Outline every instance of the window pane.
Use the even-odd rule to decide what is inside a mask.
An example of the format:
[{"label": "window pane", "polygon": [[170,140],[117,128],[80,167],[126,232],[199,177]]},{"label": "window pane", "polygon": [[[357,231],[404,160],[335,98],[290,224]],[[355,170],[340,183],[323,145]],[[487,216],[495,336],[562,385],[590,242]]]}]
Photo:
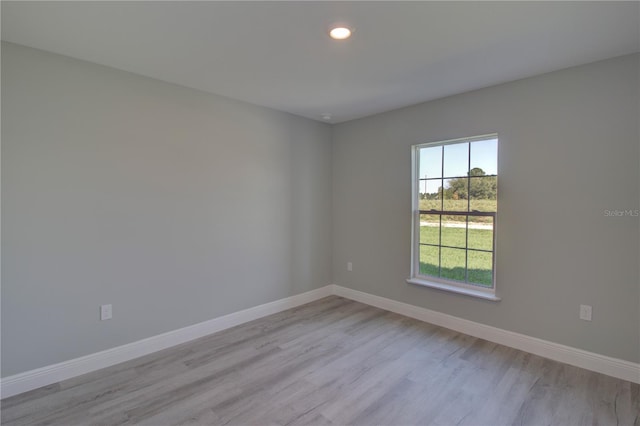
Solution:
[{"label": "window pane", "polygon": [[474,142],[470,143],[471,157],[470,169],[478,168],[488,175],[497,175],[497,139],[486,140]]},{"label": "window pane", "polygon": [[443,246],[441,257],[441,278],[450,279],[465,282],[465,254],[466,250],[460,249],[444,248]]},{"label": "window pane", "polygon": [[419,181],[419,210],[441,210],[442,206],[442,201],[438,191],[442,185],[442,180],[438,179],[434,180],[423,180]]},{"label": "window pane", "polygon": [[440,248],[439,247],[420,245],[420,260],[419,258],[420,265],[420,275],[424,275],[439,276],[439,252]]},{"label": "window pane", "polygon": [[466,177],[469,169],[469,159],[468,155],[469,143],[459,143],[461,144],[444,145],[444,177]]},{"label": "window pane", "polygon": [[491,218],[483,217],[472,217],[471,215],[468,227],[468,248],[472,249],[489,250],[493,250],[493,222],[486,223],[479,222],[471,220],[486,219],[492,220]]},{"label": "window pane", "polygon": [[441,245],[445,246],[466,248],[466,216],[458,215],[447,215],[442,217],[442,230]]},{"label": "window pane", "polygon": [[419,179],[442,177],[442,146],[420,148],[419,153],[420,157],[419,162],[420,166],[419,175]]},{"label": "window pane", "polygon": [[420,244],[440,244],[440,215],[420,215]]},{"label": "window pane", "polygon": [[483,286],[492,287],[493,283],[493,276],[492,253],[469,250],[468,253],[468,281],[472,284],[478,284]]},{"label": "window pane", "polygon": [[444,210],[453,211],[468,211],[468,202],[467,200],[468,192],[467,188],[468,184],[467,178],[457,178],[453,179],[445,179],[445,184],[443,196],[444,198]]},{"label": "window pane", "polygon": [[473,211],[497,211],[497,177],[488,176],[484,177],[471,177],[469,194],[470,200],[470,209]]}]

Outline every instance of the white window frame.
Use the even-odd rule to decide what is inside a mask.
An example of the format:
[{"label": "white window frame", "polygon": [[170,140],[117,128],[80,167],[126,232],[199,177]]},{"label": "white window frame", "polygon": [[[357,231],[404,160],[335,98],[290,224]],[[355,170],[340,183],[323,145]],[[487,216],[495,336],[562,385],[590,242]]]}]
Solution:
[{"label": "white window frame", "polygon": [[501,300],[496,294],[496,257],[495,253],[496,243],[496,235],[495,231],[497,217],[494,222],[493,257],[493,280],[492,287],[488,288],[433,276],[420,275],[420,219],[419,196],[419,163],[420,159],[418,153],[421,148],[466,143],[490,139],[499,139],[496,133],[470,137],[417,144],[411,146],[412,212],[412,229],[411,272],[410,277],[406,281],[411,284],[423,286],[493,301]]}]

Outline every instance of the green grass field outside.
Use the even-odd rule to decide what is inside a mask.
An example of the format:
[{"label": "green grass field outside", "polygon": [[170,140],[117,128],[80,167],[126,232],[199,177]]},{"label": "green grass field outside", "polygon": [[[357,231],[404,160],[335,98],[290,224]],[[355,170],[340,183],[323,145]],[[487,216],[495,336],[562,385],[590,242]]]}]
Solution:
[{"label": "green grass field outside", "polygon": [[[493,229],[475,229],[470,227],[467,240],[466,227],[434,226],[437,221],[428,221],[431,226],[420,226],[420,243],[446,245],[454,248],[420,245],[420,274],[434,276],[489,287],[493,284],[493,265],[492,253],[475,250],[493,250]],[[437,215],[422,215],[421,219],[437,218]],[[457,223],[448,223],[455,226]],[[444,224],[448,222],[443,219]]]}]

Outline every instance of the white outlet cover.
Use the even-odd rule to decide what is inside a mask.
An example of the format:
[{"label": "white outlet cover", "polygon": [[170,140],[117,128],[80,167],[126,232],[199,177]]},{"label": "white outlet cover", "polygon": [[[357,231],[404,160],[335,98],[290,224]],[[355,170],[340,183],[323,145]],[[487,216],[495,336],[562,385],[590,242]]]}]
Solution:
[{"label": "white outlet cover", "polygon": [[107,320],[112,318],[112,307],[111,303],[106,305],[101,305],[100,308],[100,319],[103,320]]},{"label": "white outlet cover", "polygon": [[592,321],[592,306],[588,305],[580,305],[580,319],[588,321]]}]

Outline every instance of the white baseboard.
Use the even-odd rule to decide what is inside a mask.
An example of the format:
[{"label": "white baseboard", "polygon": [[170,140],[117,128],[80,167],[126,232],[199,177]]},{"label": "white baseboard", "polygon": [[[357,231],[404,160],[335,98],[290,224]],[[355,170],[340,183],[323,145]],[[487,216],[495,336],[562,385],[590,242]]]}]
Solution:
[{"label": "white baseboard", "polygon": [[174,346],[257,319],[326,297],[332,294],[333,286],[329,285],[324,287],[236,312],[193,325],[120,346],[85,356],[21,373],[1,379],[0,384],[0,393],[2,399],[31,390],[137,358],[164,349]]},{"label": "white baseboard", "polygon": [[486,325],[386,298],[339,286],[333,284],[332,293],[336,295],[443,327],[469,335],[514,348],[547,358],[635,383],[640,383],[640,364],[598,354],[494,327]]},{"label": "white baseboard", "polygon": [[471,321],[386,298],[335,285],[329,285],[321,288],[219,317],[214,319],[103,351],[7,377],[0,380],[0,397],[5,398],[143,356],[257,319],[314,301],[330,295],[336,295],[483,339],[568,364],[636,383],[640,383],[640,364],[614,358],[555,343]]}]

